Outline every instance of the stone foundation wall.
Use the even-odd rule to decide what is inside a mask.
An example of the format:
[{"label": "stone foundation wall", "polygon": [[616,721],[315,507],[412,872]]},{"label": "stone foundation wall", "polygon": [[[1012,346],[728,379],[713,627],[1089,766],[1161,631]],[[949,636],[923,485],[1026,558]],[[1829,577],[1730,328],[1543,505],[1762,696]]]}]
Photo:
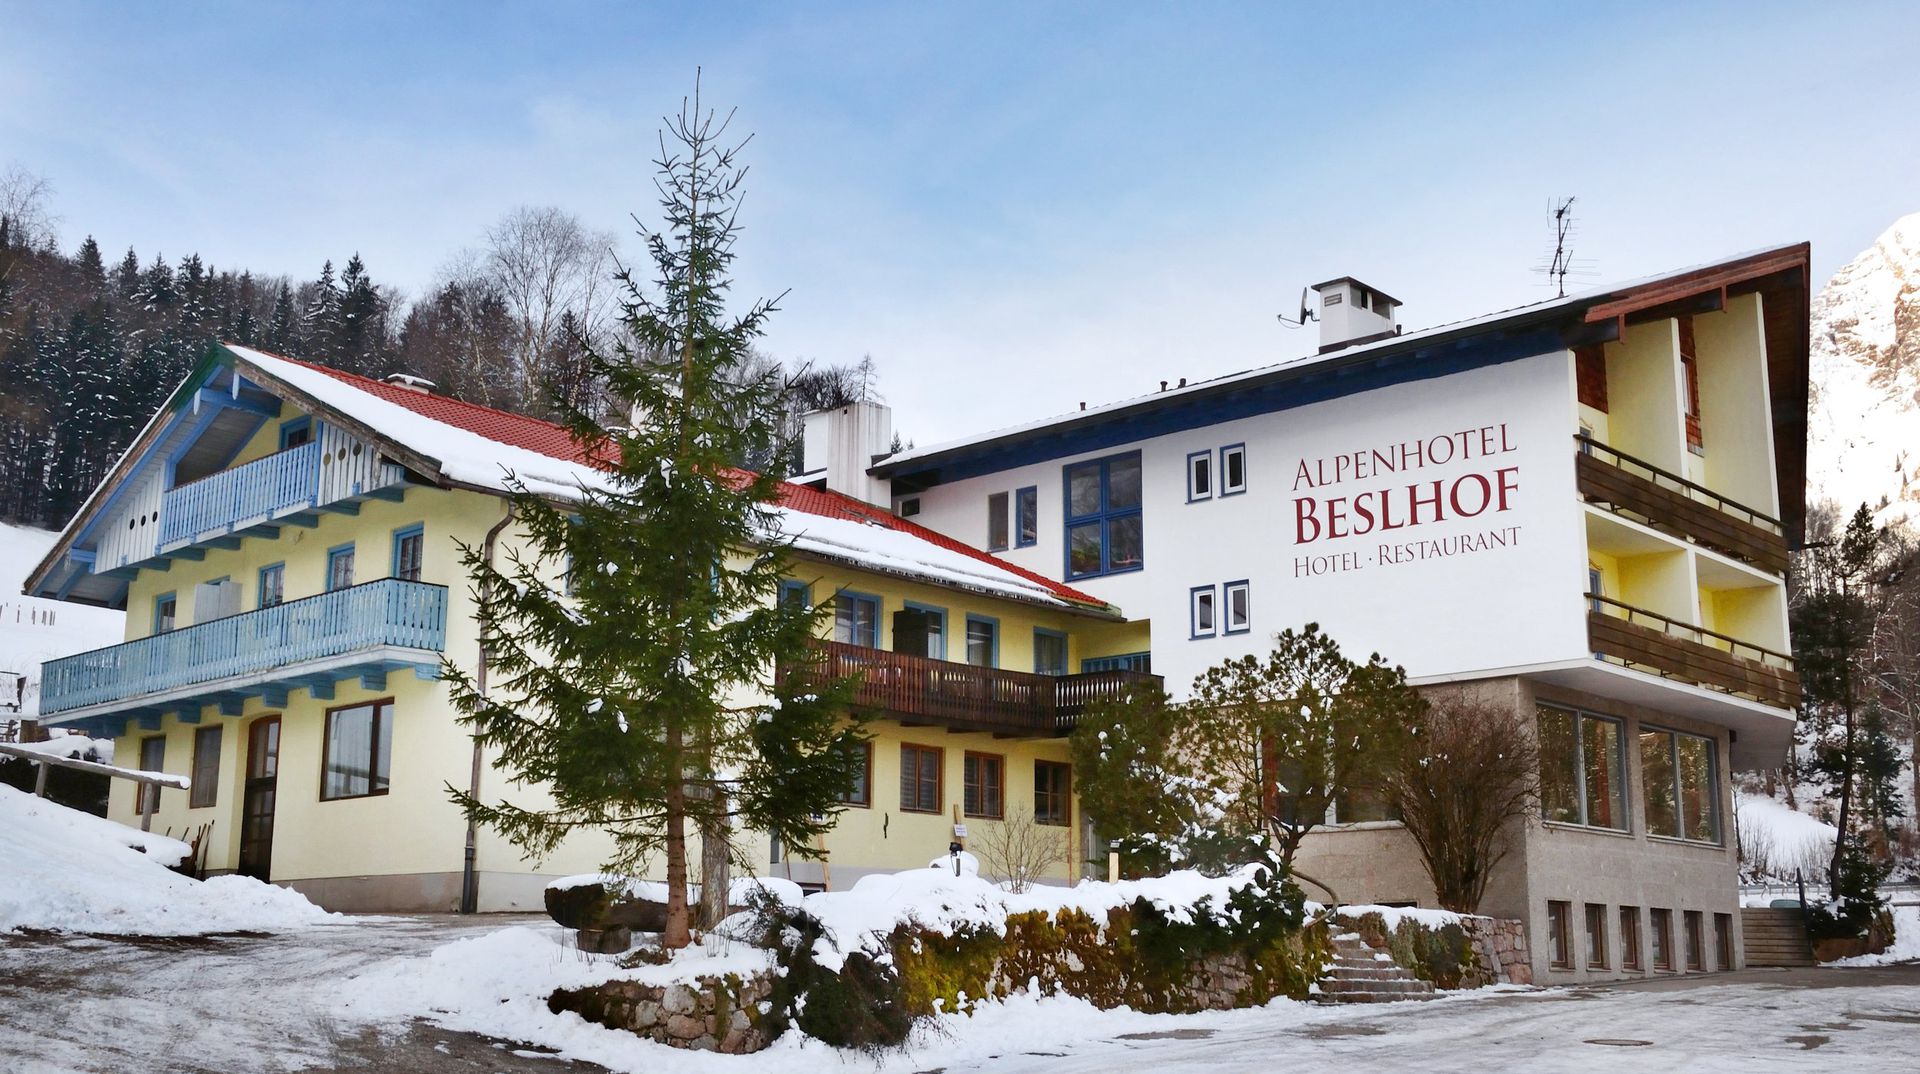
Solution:
[{"label": "stone foundation wall", "polygon": [[1482,962],[1482,971],[1474,977],[1475,983],[1468,987],[1479,987],[1499,983],[1529,985],[1533,983],[1530,954],[1525,923],[1518,920],[1472,916],[1463,918],[1462,925],[1474,942]]},{"label": "stone foundation wall", "polygon": [[632,981],[614,981],[590,988],[556,991],[549,999],[549,1008],[556,1013],[569,1010],[596,1024],[629,1031],[649,1040],[679,1048],[741,1054],[761,1051],[772,1041],[764,1025],[771,1007],[774,975],[770,972],[747,978],[729,975],[723,978],[703,977],[690,984],[650,985]]}]

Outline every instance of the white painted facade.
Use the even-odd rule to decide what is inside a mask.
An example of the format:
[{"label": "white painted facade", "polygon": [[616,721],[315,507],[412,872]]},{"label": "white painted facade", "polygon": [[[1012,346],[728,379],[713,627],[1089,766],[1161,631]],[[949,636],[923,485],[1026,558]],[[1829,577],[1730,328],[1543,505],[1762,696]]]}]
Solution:
[{"label": "white painted facade", "polygon": [[[1234,656],[1268,651],[1273,633],[1317,621],[1337,639],[1358,639],[1405,666],[1413,678],[1494,674],[1586,657],[1582,509],[1573,493],[1573,391],[1570,353],[1555,351],[1522,360],[1170,434],[929,488],[920,494],[919,522],[981,547],[987,544],[988,496],[1030,486],[1038,490],[1037,543],[999,553],[1008,561],[1051,577],[1065,577],[1064,472],[1072,463],[1138,450],[1142,460],[1143,568],[1129,573],[1067,580],[1153,626],[1153,666],[1177,696],[1206,668]],[[1328,500],[1387,490],[1400,499],[1409,484],[1426,491],[1438,480],[1444,498],[1463,477],[1462,506],[1472,510],[1481,500],[1479,481],[1511,469],[1507,510],[1492,506],[1469,517],[1448,517],[1388,531],[1336,537],[1325,535]],[[1192,588],[1248,581],[1252,622],[1245,633],[1192,638],[1189,604]],[[1312,475],[1323,464],[1331,476],[1339,456],[1394,450],[1413,441],[1427,447],[1442,439],[1454,445],[1448,462],[1318,485]],[[1217,472],[1221,447],[1246,445],[1246,492],[1222,495],[1189,501],[1187,463],[1190,453],[1211,452]],[[1301,543],[1297,499],[1313,496],[1323,535]],[[1462,538],[1492,547],[1438,558],[1414,558]],[[1458,458],[1462,433],[1472,440],[1470,458]],[[1479,455],[1482,433],[1491,438],[1493,454]]]}]

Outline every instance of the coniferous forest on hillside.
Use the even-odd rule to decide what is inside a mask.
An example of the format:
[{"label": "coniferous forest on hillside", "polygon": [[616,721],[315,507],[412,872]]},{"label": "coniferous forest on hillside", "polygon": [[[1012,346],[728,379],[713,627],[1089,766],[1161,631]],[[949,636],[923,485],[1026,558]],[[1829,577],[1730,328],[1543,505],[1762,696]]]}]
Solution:
[{"label": "coniferous forest on hillside", "polygon": [[[415,298],[378,280],[356,251],[323,263],[312,279],[298,280],[207,263],[199,254],[111,253],[93,235],[62,245],[45,179],[16,167],[0,173],[0,521],[56,528],[64,525],[159,406],[215,340],[232,341],[377,378],[399,371],[428,379],[448,396],[537,416],[550,416],[555,392],[578,406],[601,402],[580,358],[578,342],[616,331],[614,238],[555,208],[516,208],[484,230],[479,246],[452,254],[429,286]],[[840,364],[781,363],[762,356],[760,370],[779,372],[787,435],[772,458],[740,460],[747,466],[797,469],[800,414],[860,398],[877,399],[872,360]]]}]

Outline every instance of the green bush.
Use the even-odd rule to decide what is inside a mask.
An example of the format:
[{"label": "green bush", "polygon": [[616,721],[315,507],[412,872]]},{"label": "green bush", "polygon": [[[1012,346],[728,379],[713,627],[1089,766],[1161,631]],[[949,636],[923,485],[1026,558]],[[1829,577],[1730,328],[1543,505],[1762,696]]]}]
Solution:
[{"label": "green bush", "polygon": [[1841,852],[1835,887],[1839,897],[1829,902],[1812,904],[1805,909],[1809,936],[1812,940],[1857,938],[1867,936],[1877,917],[1885,914],[1885,901],[1878,890],[1892,872],[1892,863],[1878,860],[1856,841],[1848,843]]},{"label": "green bush", "polygon": [[1340,919],[1374,946],[1387,948],[1396,964],[1440,989],[1461,988],[1469,973],[1482,968],[1477,947],[1464,928],[1451,923],[1436,929],[1402,917],[1393,929],[1389,929],[1384,916],[1376,911]]}]

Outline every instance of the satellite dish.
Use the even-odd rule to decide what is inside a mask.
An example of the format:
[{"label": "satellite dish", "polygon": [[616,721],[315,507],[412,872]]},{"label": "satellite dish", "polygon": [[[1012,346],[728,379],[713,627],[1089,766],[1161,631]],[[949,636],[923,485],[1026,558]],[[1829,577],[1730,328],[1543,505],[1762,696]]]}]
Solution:
[{"label": "satellite dish", "polygon": [[1276,314],[1276,319],[1289,328],[1297,328],[1302,327],[1310,320],[1317,318],[1309,304],[1307,296],[1310,288],[1303,287],[1301,295],[1297,319],[1288,319],[1282,314]]}]

